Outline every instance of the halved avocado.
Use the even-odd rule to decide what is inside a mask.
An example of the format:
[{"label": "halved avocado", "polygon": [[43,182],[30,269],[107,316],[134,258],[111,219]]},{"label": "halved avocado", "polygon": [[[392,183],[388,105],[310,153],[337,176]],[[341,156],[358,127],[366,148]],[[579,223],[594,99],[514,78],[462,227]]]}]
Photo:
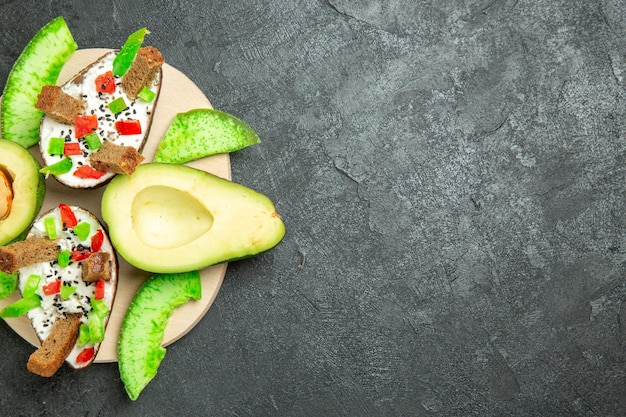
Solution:
[{"label": "halved avocado", "polygon": [[0,138],[0,245],[4,245],[23,238],[29,227],[41,208],[45,195],[45,178],[39,171],[40,165],[29,151],[15,142]]},{"label": "halved avocado", "polygon": [[139,166],[132,175],[118,175],[107,185],[102,198],[102,216],[108,227],[110,237],[119,254],[131,264],[142,270],[159,273],[173,273],[193,271],[207,266],[252,256],[271,249],[281,241],[285,233],[284,224],[270,199],[254,190],[203,171],[183,165],[156,163],[147,163]]}]

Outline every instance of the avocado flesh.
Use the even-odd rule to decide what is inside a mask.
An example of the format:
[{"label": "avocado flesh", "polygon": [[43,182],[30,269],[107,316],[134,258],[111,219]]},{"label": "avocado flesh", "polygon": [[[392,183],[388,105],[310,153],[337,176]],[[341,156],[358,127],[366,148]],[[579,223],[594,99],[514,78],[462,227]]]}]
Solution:
[{"label": "avocado flesh", "polygon": [[40,165],[28,150],[16,143],[5,139],[0,139],[0,169],[10,183],[12,194],[12,200],[9,213],[0,222],[0,245],[5,245],[23,238],[32,222],[39,212],[45,196],[45,179],[39,171]]},{"label": "avocado flesh", "polygon": [[254,190],[203,171],[183,165],[159,163],[147,163],[139,166],[132,175],[118,175],[107,185],[102,198],[102,215],[109,228],[109,235],[119,254],[129,263],[142,270],[159,273],[171,273],[192,271],[208,266],[252,256],[271,249],[281,241],[285,233],[284,224],[270,199]]}]

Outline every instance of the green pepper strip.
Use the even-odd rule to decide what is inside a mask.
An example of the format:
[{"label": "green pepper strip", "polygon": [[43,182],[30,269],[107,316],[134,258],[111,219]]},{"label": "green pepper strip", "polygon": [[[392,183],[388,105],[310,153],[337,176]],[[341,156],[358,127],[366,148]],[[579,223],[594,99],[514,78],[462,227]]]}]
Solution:
[{"label": "green pepper strip", "polygon": [[41,168],[40,171],[41,173],[46,175],[50,174],[54,175],[58,175],[66,173],[70,171],[73,165],[72,160],[68,157],[67,157],[54,164]]},{"label": "green pepper strip", "polygon": [[137,53],[143,42],[145,35],[151,33],[144,27],[129,35],[126,41],[115,58],[113,64],[112,72],[114,76],[119,77],[124,76],[131,66]]},{"label": "green pepper strip", "polygon": [[51,155],[63,155],[64,151],[65,139],[60,137],[54,137],[50,139],[48,149],[48,153]]},{"label": "green pepper strip", "polygon": [[80,347],[86,344],[90,341],[89,326],[85,324],[81,324],[80,328],[79,329],[79,334],[77,343]]},{"label": "green pepper strip", "polygon": [[118,98],[114,100],[109,103],[108,104],[109,109],[115,114],[117,114],[123,111],[128,108],[128,107],[123,97],[118,97]]},{"label": "green pepper strip", "polygon": [[156,93],[144,86],[140,92],[138,93],[138,97],[145,101],[146,102],[150,103],[151,102],[155,99],[156,95]]},{"label": "green pepper strip", "polygon": [[0,318],[12,318],[19,317],[28,312],[28,311],[41,305],[39,296],[35,294],[31,295],[32,296],[22,298],[7,306],[0,311]]},{"label": "green pepper strip", "polygon": [[40,276],[35,274],[31,274],[27,279],[22,292],[24,298],[27,298],[35,294],[39,286],[41,280]]},{"label": "green pepper strip", "polygon": [[89,341],[94,344],[102,342],[104,338],[105,328],[105,320],[109,312],[108,306],[106,304],[103,300],[98,300],[92,299],[92,309],[89,314],[89,319],[88,323],[89,327]]},{"label": "green pepper strip", "polygon": [[62,299],[66,300],[70,296],[77,290],[77,287],[65,285],[62,285],[60,291]]},{"label": "green pepper strip", "polygon": [[90,231],[90,224],[87,222],[82,222],[73,227],[73,231],[76,236],[82,241],[84,241],[89,237]]},{"label": "green pepper strip", "polygon": [[71,252],[68,250],[64,250],[60,251],[57,258],[57,262],[60,267],[67,267],[69,264],[71,256]]},{"label": "green pepper strip", "polygon": [[102,143],[97,133],[96,132],[92,132],[84,136],[84,138],[90,150],[95,150],[99,149],[102,145]]},{"label": "green pepper strip", "polygon": [[50,216],[51,217],[48,217],[44,218],[44,224],[46,232],[48,236],[51,240],[55,240],[57,238],[56,223],[55,218]]}]

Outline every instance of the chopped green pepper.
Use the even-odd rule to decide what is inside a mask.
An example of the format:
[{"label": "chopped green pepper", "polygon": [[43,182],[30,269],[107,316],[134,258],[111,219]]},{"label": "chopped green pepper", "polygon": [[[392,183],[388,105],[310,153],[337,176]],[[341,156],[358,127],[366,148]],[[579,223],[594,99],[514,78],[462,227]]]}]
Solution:
[{"label": "chopped green pepper", "polygon": [[25,283],[23,291],[22,290],[23,297],[27,298],[35,294],[39,286],[41,280],[41,276],[34,274],[30,274]]},{"label": "chopped green pepper", "polygon": [[10,318],[19,317],[28,312],[28,311],[41,305],[39,296],[35,294],[31,295],[31,296],[22,298],[5,307],[5,308],[0,311],[0,318]]},{"label": "chopped green pepper", "polygon": [[58,265],[63,268],[68,266],[70,261],[71,256],[71,252],[68,250],[61,250],[58,255],[57,260]]},{"label": "chopped green pepper", "polygon": [[55,218],[51,216],[44,218],[44,226],[47,234],[50,239],[53,240],[57,238],[57,234],[56,223]]},{"label": "chopped green pepper", "polygon": [[17,288],[18,284],[18,275],[17,271],[12,274],[10,274],[0,271],[0,299],[4,298],[9,295],[13,293]]},{"label": "chopped green pepper", "polygon": [[126,74],[126,73],[131,66],[137,53],[143,42],[145,35],[151,33],[144,27],[129,35],[126,41],[115,58],[113,64],[112,72],[114,76],[120,77]]},{"label": "chopped green pepper", "polygon": [[90,342],[95,343],[100,343],[104,338],[105,328],[105,324],[106,318],[109,312],[109,309],[106,303],[102,300],[92,299],[92,309],[89,314],[89,319],[88,323],[89,327]]},{"label": "chopped green pepper", "polygon": [[95,150],[99,149],[102,145],[102,143],[97,133],[96,132],[92,132],[84,136],[86,143],[90,150]]},{"label": "chopped green pepper", "polygon": [[92,312],[94,312],[101,317],[104,318],[108,315],[109,310],[107,304],[102,300],[92,300]]},{"label": "chopped green pepper", "polygon": [[109,108],[114,114],[117,114],[123,111],[128,108],[128,107],[123,97],[122,98],[121,96],[116,99],[107,104]]},{"label": "chopped green pepper", "polygon": [[82,222],[73,227],[73,231],[76,236],[82,241],[84,241],[89,237],[91,225],[87,222]]},{"label": "chopped green pepper", "polygon": [[90,341],[93,343],[99,343],[103,341],[104,337],[104,320],[97,314],[90,314],[88,323],[89,325],[89,329]]},{"label": "chopped green pepper", "polygon": [[66,173],[70,171],[73,165],[72,161],[69,157],[65,157],[65,158],[54,164],[46,166],[40,169],[41,173],[46,175],[50,174],[54,175],[58,175]]},{"label": "chopped green pepper", "polygon": [[60,289],[61,296],[64,300],[70,297],[77,289],[77,287],[66,285],[62,285]]},{"label": "chopped green pepper", "polygon": [[79,329],[79,334],[77,343],[80,347],[86,344],[90,341],[89,326],[85,324],[81,324],[80,328]]},{"label": "chopped green pepper", "polygon": [[144,86],[138,94],[138,97],[142,99],[144,101],[149,103],[153,101],[156,97],[156,93],[151,90],[147,87]]},{"label": "chopped green pepper", "polygon": [[48,148],[48,153],[51,155],[63,155],[64,151],[65,139],[61,137],[54,137],[50,139],[50,140]]}]

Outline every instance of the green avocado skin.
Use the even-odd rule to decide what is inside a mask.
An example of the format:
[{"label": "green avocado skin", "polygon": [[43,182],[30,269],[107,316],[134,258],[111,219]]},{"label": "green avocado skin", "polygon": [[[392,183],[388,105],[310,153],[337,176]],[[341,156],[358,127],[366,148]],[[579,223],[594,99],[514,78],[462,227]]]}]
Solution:
[{"label": "green avocado skin", "polygon": [[0,114],[0,120],[3,138],[16,142],[26,148],[33,146],[39,141],[39,132],[40,120],[43,113],[35,107],[38,95],[44,85],[54,85],[65,63],[78,47],[63,17],[59,15],[39,30],[26,46],[14,64],[9,74],[3,91],[2,106]]},{"label": "green avocado skin", "polygon": [[123,319],[118,341],[118,365],[121,379],[128,395],[132,400],[136,400],[141,392],[156,375],[159,366],[167,351],[161,344],[168,321],[173,311],[180,306],[191,300],[200,300],[202,291],[200,275],[198,271],[177,274],[163,274],[155,275],[148,279],[140,288],[133,299]]},{"label": "green avocado skin", "polygon": [[232,115],[218,110],[207,108],[199,108],[183,113],[178,113],[174,118],[164,136],[160,142],[152,162],[159,162],[179,164],[213,155],[233,152],[261,142],[258,135],[249,125]]}]

